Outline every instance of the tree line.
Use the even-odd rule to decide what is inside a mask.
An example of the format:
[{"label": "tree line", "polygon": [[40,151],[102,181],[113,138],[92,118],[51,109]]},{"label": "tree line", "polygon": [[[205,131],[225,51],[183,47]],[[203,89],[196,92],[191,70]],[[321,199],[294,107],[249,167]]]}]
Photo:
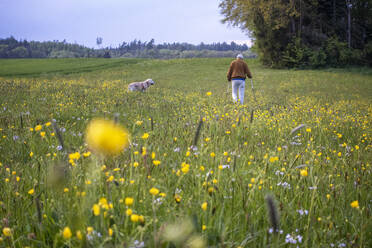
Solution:
[{"label": "tree line", "polygon": [[[0,39],[0,58],[55,58],[78,57],[102,57],[106,58],[117,57],[132,57],[155,58],[178,58],[201,57],[230,57],[235,56],[237,52],[242,52],[248,57],[256,56],[249,49],[246,44],[241,45],[234,42],[229,44],[225,42],[221,43],[206,44],[202,43],[197,45],[186,43],[171,43],[155,44],[155,40],[151,39],[149,42],[138,40],[134,40],[130,42],[123,42],[117,47],[108,47],[95,49],[86,47],[82,45],[68,43],[65,41],[49,41],[45,42],[21,40],[17,40],[13,37]],[[97,45],[102,45],[102,38],[97,37]]]},{"label": "tree line", "polygon": [[223,21],[239,27],[248,32],[255,40],[255,48],[263,64],[273,67],[313,67],[359,65],[372,65],[372,0],[267,0],[263,1],[251,0],[222,0],[220,4],[221,13],[225,16]]}]

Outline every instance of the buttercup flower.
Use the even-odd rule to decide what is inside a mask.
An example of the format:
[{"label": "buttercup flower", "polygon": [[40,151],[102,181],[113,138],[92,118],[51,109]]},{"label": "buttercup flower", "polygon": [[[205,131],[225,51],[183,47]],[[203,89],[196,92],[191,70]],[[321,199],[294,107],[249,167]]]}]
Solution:
[{"label": "buttercup flower", "polygon": [[154,195],[154,196],[158,194],[159,194],[159,190],[158,189],[153,187],[154,188],[152,188],[149,190],[150,194]]},{"label": "buttercup flower", "polygon": [[65,227],[63,230],[63,231],[62,235],[63,233],[63,238],[66,239],[70,239],[72,237],[72,233],[70,228],[69,227]]},{"label": "buttercup flower", "polygon": [[126,129],[117,124],[112,121],[105,120],[101,119],[97,119],[90,122],[87,128],[86,133],[86,141],[89,148],[98,153],[105,155],[109,155],[114,156],[120,154],[129,144],[129,135]]},{"label": "buttercup flower", "polygon": [[359,203],[356,199],[356,201],[354,201],[349,205],[353,208],[359,208]]},{"label": "buttercup flower", "polygon": [[2,231],[4,236],[8,237],[11,236],[11,229],[8,227],[4,227]]}]

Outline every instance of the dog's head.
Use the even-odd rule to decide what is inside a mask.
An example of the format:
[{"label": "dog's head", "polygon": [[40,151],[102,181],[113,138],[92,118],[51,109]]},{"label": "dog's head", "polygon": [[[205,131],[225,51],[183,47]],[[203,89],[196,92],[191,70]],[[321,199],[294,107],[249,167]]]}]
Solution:
[{"label": "dog's head", "polygon": [[156,83],[151,79],[147,79],[146,82],[148,85],[153,85]]}]

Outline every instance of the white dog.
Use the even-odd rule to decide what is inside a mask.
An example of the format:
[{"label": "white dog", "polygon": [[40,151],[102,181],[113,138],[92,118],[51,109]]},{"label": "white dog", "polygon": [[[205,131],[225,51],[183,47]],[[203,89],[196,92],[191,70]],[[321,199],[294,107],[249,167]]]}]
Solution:
[{"label": "white dog", "polygon": [[146,90],[146,89],[150,87],[150,85],[154,85],[156,83],[151,79],[147,79],[147,80],[140,82],[134,82],[129,84],[128,86],[128,90],[131,91],[142,91],[142,92]]}]

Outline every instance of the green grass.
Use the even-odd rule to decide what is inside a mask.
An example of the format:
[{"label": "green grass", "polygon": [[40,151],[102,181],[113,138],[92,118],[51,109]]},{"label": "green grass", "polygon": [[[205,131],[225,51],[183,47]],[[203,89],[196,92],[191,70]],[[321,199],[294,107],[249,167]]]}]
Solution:
[{"label": "green grass", "polygon": [[137,63],[140,59],[91,59],[79,58],[77,59],[73,58],[71,59],[0,59],[0,76],[38,76],[48,74],[66,74],[88,72],[122,66],[129,64],[133,64]]},{"label": "green grass", "polygon": [[[1,235],[0,246],[33,247],[128,247],[139,241],[150,247],[183,247],[200,242],[211,247],[328,247],[332,246],[367,247],[372,246],[371,229],[371,150],[372,78],[370,69],[286,70],[274,70],[261,67],[255,59],[247,61],[252,72],[257,102],[253,98],[250,83],[247,79],[244,106],[235,106],[231,100],[231,87],[226,81],[226,73],[231,59],[123,60],[86,59],[64,60],[1,60],[0,64],[8,66],[6,70],[1,66],[0,89],[0,203],[1,230],[8,226],[13,234],[9,237]],[[82,155],[89,150],[84,140],[86,127],[93,118],[116,119],[131,135],[131,146],[116,157],[102,157],[93,153],[87,157]],[[265,199],[267,195],[273,195],[280,217],[279,234],[269,233],[270,226]],[[145,92],[127,92],[127,84],[151,77],[157,83]],[[55,130],[46,123],[55,120],[63,138],[64,150],[57,149],[60,143]],[[200,118],[203,118],[196,150],[191,149]],[[144,221],[134,222],[126,213],[129,207],[135,215],[143,216]],[[72,163],[67,157],[76,151],[82,156]],[[65,226],[72,230],[72,238],[62,238]],[[148,191],[153,187],[159,189],[163,196],[152,196]],[[92,211],[94,204],[99,204],[100,213],[96,217]],[[125,197],[133,197],[133,205],[125,206]],[[291,134],[292,130],[301,124],[307,126]],[[354,208],[349,204],[357,200],[360,208]],[[287,243],[289,237],[296,239],[298,244]],[[33,130],[37,125],[43,125],[40,131]],[[207,201],[206,212],[200,207]],[[157,167],[152,162],[156,160],[161,162]],[[147,139],[142,138],[145,133],[150,134]],[[75,234],[81,232],[82,240]],[[34,194],[27,193],[34,188]]]}]

